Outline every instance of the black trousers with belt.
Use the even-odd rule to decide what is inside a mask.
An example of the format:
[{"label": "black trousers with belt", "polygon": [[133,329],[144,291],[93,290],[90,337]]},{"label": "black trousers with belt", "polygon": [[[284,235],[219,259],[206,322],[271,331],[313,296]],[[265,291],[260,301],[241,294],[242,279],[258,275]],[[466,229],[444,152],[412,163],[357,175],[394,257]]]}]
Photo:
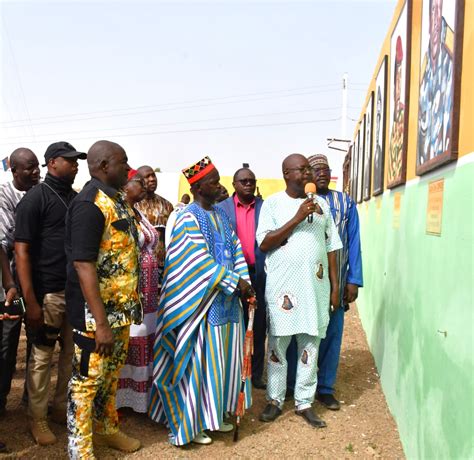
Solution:
[{"label": "black trousers with belt", "polygon": [[[265,286],[265,281],[256,276],[255,266],[249,266],[249,272],[252,286],[256,292],[257,304],[257,308],[255,312],[253,332],[254,332],[254,354],[252,358],[252,380],[261,380],[263,375],[265,355],[265,344],[267,331],[266,322]],[[248,312],[247,308],[244,308],[244,317],[245,325],[247,328],[248,322]]]}]

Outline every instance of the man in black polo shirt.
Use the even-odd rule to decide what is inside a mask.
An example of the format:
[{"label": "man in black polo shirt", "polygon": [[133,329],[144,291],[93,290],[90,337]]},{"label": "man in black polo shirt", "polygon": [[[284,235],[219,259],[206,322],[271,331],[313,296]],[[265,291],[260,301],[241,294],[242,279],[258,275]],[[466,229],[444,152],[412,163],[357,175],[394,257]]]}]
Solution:
[{"label": "man in black polo shirt", "polygon": [[53,422],[66,423],[67,387],[70,376],[73,350],[72,331],[66,317],[65,308],[66,256],[64,247],[65,231],[65,217],[69,204],[76,194],[72,187],[78,168],[78,159],[85,159],[88,155],[76,151],[72,145],[66,142],[56,142],[48,147],[45,154],[45,164],[48,170],[44,181],[26,193],[18,205],[16,213],[15,244],[17,271],[23,295],[27,304],[26,320],[34,335],[32,350],[27,370],[28,410],[30,430],[36,442],[41,445],[53,444],[56,440],[46,421],[48,406],[51,362],[56,341],[61,338],[61,348],[58,365],[58,377],[53,406]]}]

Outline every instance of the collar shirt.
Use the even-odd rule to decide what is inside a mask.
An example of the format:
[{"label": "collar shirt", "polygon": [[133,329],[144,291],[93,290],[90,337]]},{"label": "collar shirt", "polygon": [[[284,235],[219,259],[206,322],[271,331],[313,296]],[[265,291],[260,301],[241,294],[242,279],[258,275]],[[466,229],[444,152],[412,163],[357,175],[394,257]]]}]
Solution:
[{"label": "collar shirt", "polygon": [[3,248],[11,260],[12,255],[13,255],[14,241],[15,219],[16,207],[25,194],[25,191],[21,191],[16,189],[12,181],[0,185],[0,231],[3,235],[1,242]]},{"label": "collar shirt", "polygon": [[142,319],[142,311],[138,291],[139,270],[138,261],[139,252],[138,245],[138,225],[132,209],[123,199],[119,191],[93,178],[83,189],[72,203],[66,221],[66,250],[68,261],[67,272],[66,299],[68,318],[75,330],[85,332],[96,331],[95,319],[82,293],[77,273],[74,267],[76,261],[95,262],[99,284],[100,293],[110,327],[115,328],[140,323]]},{"label": "collar shirt", "polygon": [[236,223],[237,235],[241,243],[245,259],[248,265],[255,265],[255,235],[256,231],[255,224],[255,199],[248,205],[241,203],[236,193],[233,199],[234,199],[236,219]]},{"label": "collar shirt", "polygon": [[19,202],[16,209],[14,238],[16,242],[29,244],[29,252],[31,264],[31,272],[33,287],[38,301],[40,302],[45,294],[64,291],[66,282],[66,267],[67,261],[64,248],[65,228],[65,217],[70,203],[77,194],[70,183],[62,179],[47,173],[44,181],[30,189]]},{"label": "collar shirt", "polygon": [[165,227],[170,214],[173,210],[173,206],[169,201],[162,197],[154,193],[154,196],[150,199],[146,198],[141,201],[134,206],[143,214],[154,227]]}]

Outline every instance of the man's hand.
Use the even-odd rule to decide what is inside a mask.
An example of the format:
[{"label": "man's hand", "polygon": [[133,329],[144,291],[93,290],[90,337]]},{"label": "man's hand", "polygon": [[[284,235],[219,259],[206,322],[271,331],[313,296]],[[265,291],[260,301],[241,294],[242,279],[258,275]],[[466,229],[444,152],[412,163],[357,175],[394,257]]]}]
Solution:
[{"label": "man's hand", "polygon": [[353,302],[357,299],[358,295],[358,287],[357,285],[348,283],[345,287],[344,292],[344,303],[347,305]]},{"label": "man's hand", "polygon": [[316,207],[314,201],[308,198],[300,205],[300,206],[294,218],[300,223],[304,221],[308,216],[316,211]]},{"label": "man's hand", "polygon": [[11,287],[11,288],[7,290],[5,298],[5,311],[0,320],[15,320],[20,318],[20,316],[18,315],[9,315],[7,311],[12,302],[17,296],[18,295],[16,287]]},{"label": "man's hand", "polygon": [[36,330],[40,328],[44,324],[44,320],[43,311],[40,305],[36,302],[28,302],[26,309],[26,320],[27,324],[31,329]]},{"label": "man's hand", "polygon": [[247,302],[249,298],[253,297],[256,295],[254,290],[250,283],[249,283],[245,280],[243,278],[239,278],[238,288],[240,289],[240,296],[242,301]]},{"label": "man's hand", "polygon": [[333,311],[337,310],[340,306],[339,289],[337,288],[338,289],[333,289],[331,290],[330,301],[332,307],[332,311]]},{"label": "man's hand", "polygon": [[5,298],[5,305],[6,307],[10,306],[10,305],[14,299],[18,297],[17,287],[11,287],[7,290]]},{"label": "man's hand", "polygon": [[109,324],[104,324],[96,327],[95,337],[96,347],[95,352],[101,356],[110,356],[113,352],[114,344],[114,340],[112,331]]}]

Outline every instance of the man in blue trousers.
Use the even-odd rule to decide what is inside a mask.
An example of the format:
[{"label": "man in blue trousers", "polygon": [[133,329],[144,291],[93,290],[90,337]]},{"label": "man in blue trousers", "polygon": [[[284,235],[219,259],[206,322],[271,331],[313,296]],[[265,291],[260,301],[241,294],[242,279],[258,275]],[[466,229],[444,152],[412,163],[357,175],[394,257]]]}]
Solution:
[{"label": "man in blue trousers", "polygon": [[[261,208],[263,201],[260,197],[255,196],[256,186],[256,179],[254,173],[248,168],[241,168],[235,172],[233,179],[234,194],[217,205],[228,215],[234,230],[241,242],[244,255],[247,263],[252,285],[256,293],[258,307],[255,313],[254,324],[254,354],[252,360],[252,385],[258,389],[265,389],[266,386],[262,379],[264,367],[266,331],[266,310],[264,297],[266,276],[264,270],[265,256],[260,250],[255,238]],[[248,311],[244,308],[244,318],[246,327],[248,320]]]},{"label": "man in blue trousers", "polygon": [[[334,396],[334,390],[342,340],[344,321],[344,313],[349,309],[349,304],[357,299],[358,293],[358,288],[363,286],[362,262],[360,242],[359,219],[355,202],[345,193],[328,189],[331,178],[331,172],[326,155],[314,155],[307,158],[312,168],[318,196],[324,198],[330,207],[343,247],[337,254],[338,272],[341,306],[332,313],[326,334],[326,338],[321,341],[318,360],[318,381],[316,397],[320,403],[330,410],[340,410],[340,403]],[[296,371],[296,344],[293,340],[287,352],[288,368],[288,387],[290,392],[294,387]]]}]

